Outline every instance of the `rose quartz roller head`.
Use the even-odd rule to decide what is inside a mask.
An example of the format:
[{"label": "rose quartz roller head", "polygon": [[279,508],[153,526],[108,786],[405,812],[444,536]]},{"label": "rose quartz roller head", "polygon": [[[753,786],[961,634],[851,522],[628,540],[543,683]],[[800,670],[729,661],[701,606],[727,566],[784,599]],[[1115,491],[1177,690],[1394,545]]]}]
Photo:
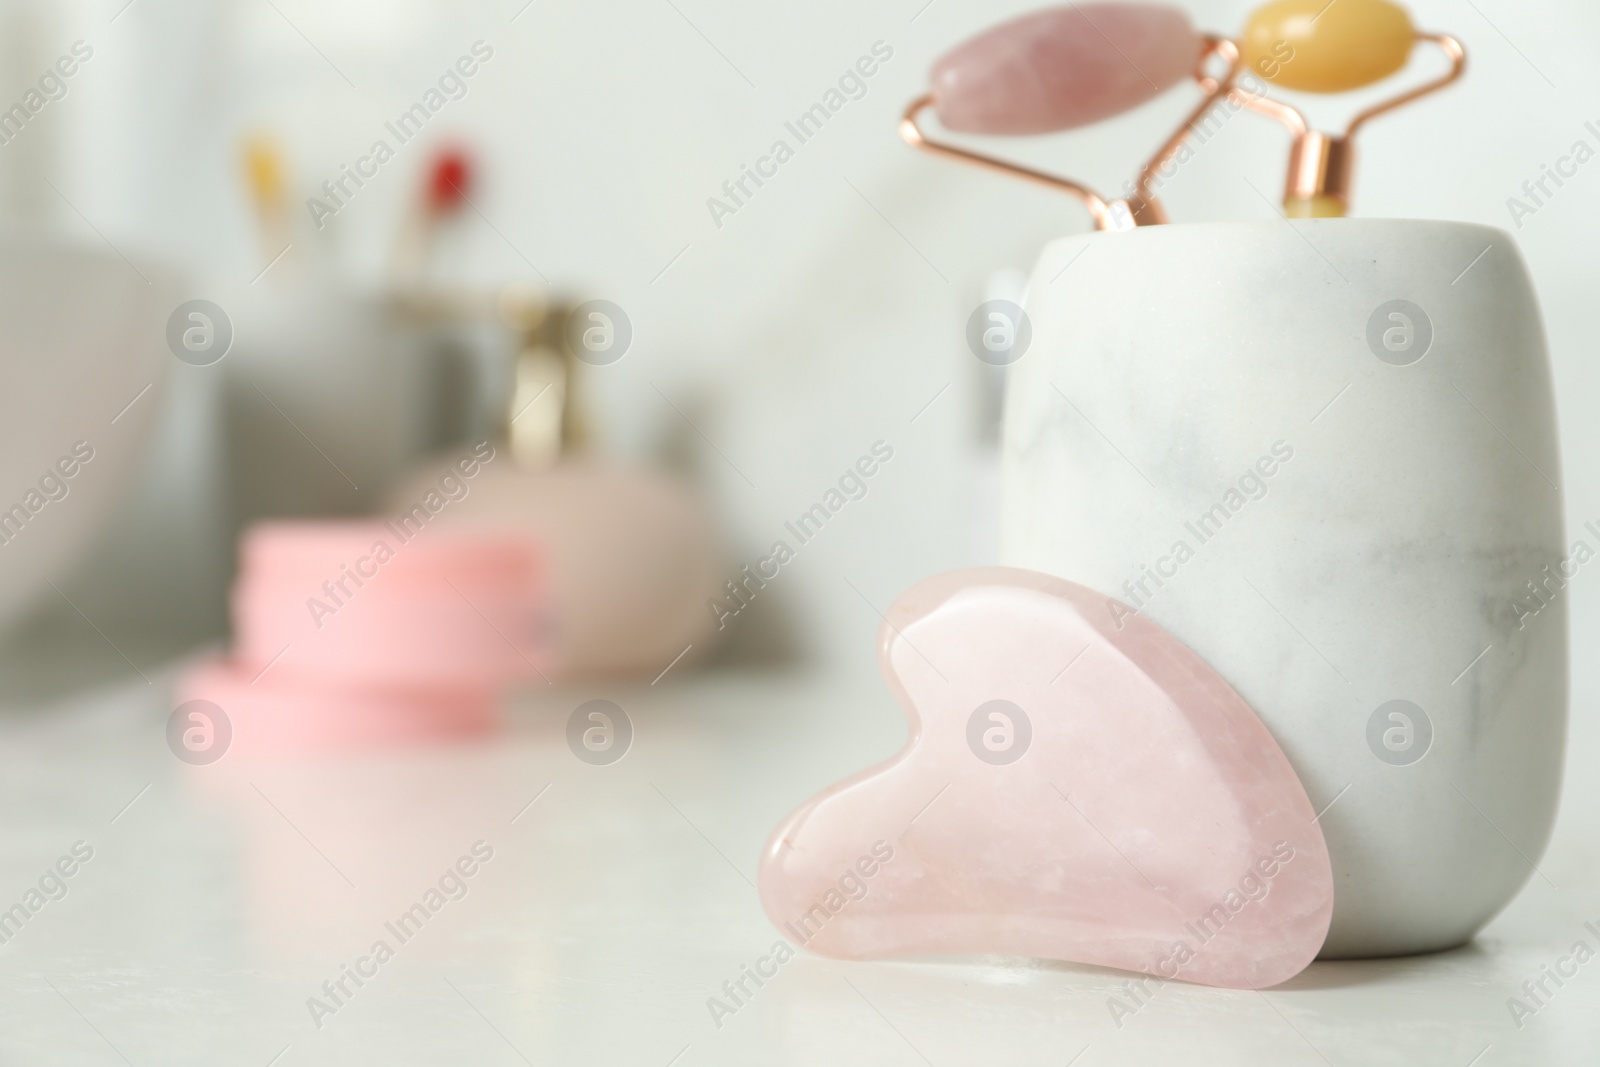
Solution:
[{"label": "rose quartz roller head", "polygon": [[1203,46],[1184,12],[1168,7],[1126,3],[1106,3],[1048,8],[1003,23],[959,45],[935,62],[930,78],[932,103],[941,123],[949,130],[980,134],[1042,134],[1084,126],[1131,110],[1188,77]]},{"label": "rose quartz roller head", "polygon": [[933,954],[1011,954],[1100,965],[1215,986],[1253,988],[1284,982],[1310,963],[1324,943],[1333,910],[1334,881],[1324,837],[1300,779],[1262,721],[1220,675],[1170,634],[1123,604],[1068,581],[1023,569],[991,568],[943,574],[913,586],[890,607],[879,633],[879,665],[908,719],[909,744],[897,756],[831,786],[801,806],[775,830],[762,856],[758,885],[765,912],[786,936],[823,955],[857,960]]},{"label": "rose quartz roller head", "polygon": [[[1238,49],[1230,42],[1198,35],[1184,12],[1165,6],[1128,3],[1100,3],[1048,8],[1005,22],[956,47],[933,64],[930,93],[912,103],[901,123],[901,135],[912,145],[1061,189],[1083,200],[1099,229],[1120,229],[1167,221],[1164,212],[1148,191],[1147,175],[1177,151],[1195,119],[1230,90]],[[1142,171],[1137,193],[1127,201],[1108,202],[1081,184],[928,139],[917,124],[918,113],[931,106],[947,130],[990,135],[1041,134],[1076,128],[1126,112],[1155,97],[1192,74],[1208,97]],[[1222,55],[1230,65],[1228,76],[1214,79],[1200,69],[1212,54]]]},{"label": "rose quartz roller head", "polygon": [[494,726],[498,694],[509,683],[537,677],[547,656],[540,602],[542,566],[525,539],[489,533],[413,527],[393,520],[266,522],[249,530],[241,541],[241,569],[232,594],[233,656],[197,666],[180,683],[179,700],[208,700],[222,709],[232,724],[234,750],[255,753],[364,744],[394,744],[486,730]]}]

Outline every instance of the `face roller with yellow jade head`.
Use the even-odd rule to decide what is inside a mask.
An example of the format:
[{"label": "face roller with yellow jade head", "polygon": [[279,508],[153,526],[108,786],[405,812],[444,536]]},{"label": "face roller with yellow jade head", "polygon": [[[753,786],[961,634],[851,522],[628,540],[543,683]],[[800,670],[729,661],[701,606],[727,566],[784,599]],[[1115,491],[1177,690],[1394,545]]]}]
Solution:
[{"label": "face roller with yellow jade head", "polygon": [[[1240,64],[1237,47],[1232,41],[1197,34],[1184,12],[1167,6],[1128,3],[1099,3],[1047,8],[1001,24],[961,44],[938,60],[931,71],[931,92],[911,103],[900,124],[901,136],[913,146],[1064,191],[1083,201],[1098,230],[1122,230],[1169,221],[1149,189],[1151,175],[1179,151],[1194,122],[1230,93]],[[1108,201],[1081,183],[928,138],[918,124],[918,116],[931,106],[948,130],[989,135],[1041,134],[1076,128],[1131,110],[1193,75],[1206,97],[1141,171],[1132,197]],[[1226,72],[1213,77],[1203,70],[1215,56],[1228,66]]]},{"label": "face roller with yellow jade head", "polygon": [[1466,64],[1462,44],[1451,35],[1416,32],[1406,11],[1387,0],[1274,0],[1253,12],[1238,47],[1244,64],[1266,82],[1290,90],[1328,94],[1350,91],[1371,85],[1401,70],[1419,41],[1436,43],[1451,62],[1450,70],[1438,78],[1360,112],[1338,136],[1311,130],[1300,110],[1262,95],[1235,93],[1235,100],[1284,124],[1294,137],[1284,195],[1284,213],[1291,218],[1341,217],[1348,213],[1354,163],[1354,136],[1365,123],[1458,80]]}]

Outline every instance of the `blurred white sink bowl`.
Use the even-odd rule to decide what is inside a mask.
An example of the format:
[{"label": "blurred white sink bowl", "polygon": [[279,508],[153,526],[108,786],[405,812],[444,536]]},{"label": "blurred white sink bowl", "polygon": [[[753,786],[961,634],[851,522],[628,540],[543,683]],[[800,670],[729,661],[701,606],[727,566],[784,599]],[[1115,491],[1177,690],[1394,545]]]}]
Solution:
[{"label": "blurred white sink bowl", "polygon": [[165,323],[172,297],[170,286],[147,268],[137,269],[115,252],[32,234],[0,233],[0,489],[0,627],[14,620],[34,599],[65,580],[121,495],[156,415],[166,373],[175,360],[165,349]]}]

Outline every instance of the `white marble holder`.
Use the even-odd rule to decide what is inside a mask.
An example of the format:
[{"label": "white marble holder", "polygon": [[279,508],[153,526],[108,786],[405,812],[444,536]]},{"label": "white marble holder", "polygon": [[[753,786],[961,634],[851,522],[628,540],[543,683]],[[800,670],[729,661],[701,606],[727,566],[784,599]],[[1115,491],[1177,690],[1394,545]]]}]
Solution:
[{"label": "white marble holder", "polygon": [[1285,750],[1318,810],[1334,866],[1335,910],[1323,957],[1381,956],[1443,949],[1466,942],[1532,878],[1556,816],[1568,695],[1567,561],[1551,376],[1537,303],[1515,242],[1502,230],[1447,222],[1336,219],[1163,226],[1058,239],[1041,254],[1026,302],[1032,341],[1010,370],[1003,444],[1002,562],[1064,576],[1118,598],[1107,611],[1139,610],[1197,651],[1251,703]]}]

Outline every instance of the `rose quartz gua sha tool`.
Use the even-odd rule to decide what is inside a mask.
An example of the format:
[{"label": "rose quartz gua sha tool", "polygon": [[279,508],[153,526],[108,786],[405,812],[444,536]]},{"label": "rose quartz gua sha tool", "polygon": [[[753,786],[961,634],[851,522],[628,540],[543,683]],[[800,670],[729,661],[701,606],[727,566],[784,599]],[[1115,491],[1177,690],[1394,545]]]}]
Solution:
[{"label": "rose quartz gua sha tool", "polygon": [[[911,103],[900,124],[901,136],[913,146],[1062,190],[1084,202],[1098,230],[1121,230],[1169,221],[1150,191],[1151,175],[1179,151],[1193,124],[1231,91],[1239,65],[1237,46],[1229,40],[1197,34],[1184,12],[1165,6],[1127,3],[1098,3],[1048,8],[1005,22],[956,47],[933,64],[931,92]],[[1130,110],[1193,75],[1206,96],[1150,161],[1142,167],[1131,197],[1109,201],[1080,183],[929,138],[918,125],[918,115],[932,107],[946,129],[976,134],[1007,135],[1050,133],[1080,127]],[[1204,72],[1213,56],[1227,64],[1227,71],[1215,77]]]},{"label": "rose quartz gua sha tool", "polygon": [[1450,70],[1436,79],[1359,112],[1339,136],[1312,131],[1301,111],[1261,94],[1235,92],[1235,100],[1284,124],[1294,137],[1284,195],[1284,214],[1290,218],[1341,217],[1348,213],[1354,163],[1354,135],[1366,122],[1447,86],[1462,76],[1465,65],[1464,46],[1453,36],[1415,31],[1406,10],[1386,0],[1274,0],[1253,12],[1239,46],[1244,63],[1261,78],[1283,88],[1321,94],[1347,92],[1374,84],[1404,68],[1417,42],[1436,43],[1451,62]]},{"label": "rose quartz gua sha tool", "polygon": [[949,573],[922,582],[897,599],[879,631],[879,664],[907,715],[911,739],[903,752],[822,792],[781,823],[763,852],[758,884],[766,914],[786,935],[827,956],[857,959],[934,954],[1013,954],[1100,965],[1215,986],[1250,988],[1278,984],[1305,968],[1322,947],[1333,911],[1333,879],[1324,839],[1302,785],[1272,736],[1243,699],[1197,655],[1151,621],[1080,585],[1032,571],[994,568]]}]

